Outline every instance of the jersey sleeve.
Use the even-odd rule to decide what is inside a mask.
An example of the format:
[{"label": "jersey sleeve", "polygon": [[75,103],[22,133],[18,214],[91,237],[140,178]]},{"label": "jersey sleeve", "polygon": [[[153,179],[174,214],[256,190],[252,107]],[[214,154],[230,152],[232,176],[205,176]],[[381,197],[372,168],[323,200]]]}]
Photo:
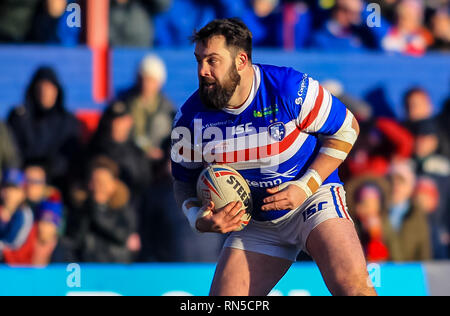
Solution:
[{"label": "jersey sleeve", "polygon": [[198,177],[202,170],[203,165],[201,159],[201,151],[200,156],[195,153],[196,146],[194,126],[192,120],[191,113],[183,111],[183,107],[178,110],[178,111],[175,117],[173,125],[171,137],[172,141],[171,151],[172,175],[175,180],[192,183],[196,182]]},{"label": "jersey sleeve", "polygon": [[312,134],[316,134],[333,135],[340,129],[343,124],[347,114],[347,108],[343,103],[320,85],[319,82],[306,75],[298,75],[294,81],[297,83],[298,91],[294,92],[294,97],[292,103],[297,126],[304,132]]}]

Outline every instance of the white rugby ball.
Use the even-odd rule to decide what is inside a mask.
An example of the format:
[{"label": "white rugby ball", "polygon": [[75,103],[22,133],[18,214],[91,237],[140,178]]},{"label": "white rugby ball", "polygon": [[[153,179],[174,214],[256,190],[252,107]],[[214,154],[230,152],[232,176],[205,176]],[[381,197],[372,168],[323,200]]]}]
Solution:
[{"label": "white rugby ball", "polygon": [[237,171],[230,167],[223,165],[211,165],[204,169],[199,176],[197,183],[197,193],[198,197],[202,202],[204,204],[209,201],[213,202],[215,206],[215,209],[219,209],[232,202],[241,201],[243,205],[242,209],[245,209],[245,214],[242,215],[241,220],[241,226],[234,231],[239,231],[246,227],[251,219],[252,203],[250,188],[245,180]]}]

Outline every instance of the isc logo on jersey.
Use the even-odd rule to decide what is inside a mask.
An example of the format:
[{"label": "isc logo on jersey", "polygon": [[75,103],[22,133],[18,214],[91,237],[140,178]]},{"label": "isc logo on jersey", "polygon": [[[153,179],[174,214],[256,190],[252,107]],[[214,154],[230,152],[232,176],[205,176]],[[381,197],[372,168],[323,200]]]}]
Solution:
[{"label": "isc logo on jersey", "polygon": [[248,133],[252,133],[256,131],[257,130],[253,127],[251,122],[246,124],[241,124],[237,126],[233,126],[231,132],[232,136],[240,135],[243,134]]}]

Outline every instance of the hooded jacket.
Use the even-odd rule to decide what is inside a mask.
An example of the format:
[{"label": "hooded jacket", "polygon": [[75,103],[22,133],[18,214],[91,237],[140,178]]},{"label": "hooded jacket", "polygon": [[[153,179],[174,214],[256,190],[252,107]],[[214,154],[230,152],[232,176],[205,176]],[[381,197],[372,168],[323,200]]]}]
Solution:
[{"label": "hooded jacket", "polygon": [[[60,83],[54,71],[48,67],[41,67],[35,73],[26,91],[25,100],[23,105],[16,108],[11,112],[8,119],[8,123],[16,139],[19,150],[24,160],[38,160],[45,161],[48,167],[50,181],[63,177],[68,170],[69,162],[78,149],[81,130],[80,125],[76,118],[64,108],[64,92]],[[41,80],[47,80],[53,83],[58,89],[58,94],[55,105],[50,109],[46,109],[41,105],[36,93],[36,87]]]}]

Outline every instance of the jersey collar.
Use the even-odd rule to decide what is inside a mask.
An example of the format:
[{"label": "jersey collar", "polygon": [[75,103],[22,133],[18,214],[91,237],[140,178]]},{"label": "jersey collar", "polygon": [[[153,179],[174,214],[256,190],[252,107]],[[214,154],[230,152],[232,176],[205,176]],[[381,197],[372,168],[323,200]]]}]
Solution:
[{"label": "jersey collar", "polygon": [[259,67],[256,65],[252,65],[252,66],[254,70],[253,82],[249,97],[248,97],[246,101],[243,105],[238,108],[232,109],[226,108],[222,109],[224,112],[235,115],[238,115],[244,112],[248,106],[252,103],[256,95],[260,85],[261,80],[261,76]]}]

